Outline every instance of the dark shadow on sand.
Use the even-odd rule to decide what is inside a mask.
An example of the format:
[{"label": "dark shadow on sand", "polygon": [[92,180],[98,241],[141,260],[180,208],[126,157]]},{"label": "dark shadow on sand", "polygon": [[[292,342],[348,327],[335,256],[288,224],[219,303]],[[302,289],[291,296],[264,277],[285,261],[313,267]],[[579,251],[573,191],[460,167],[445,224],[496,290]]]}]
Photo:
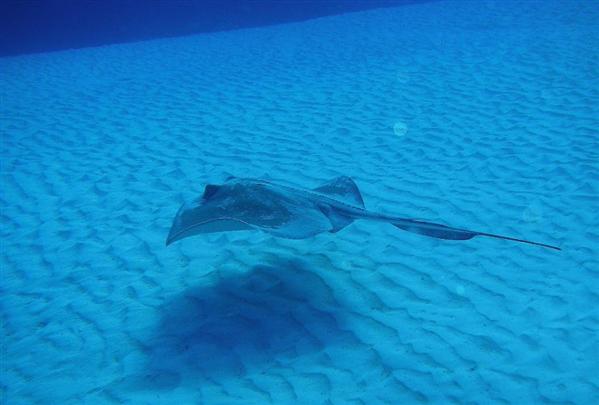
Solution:
[{"label": "dark shadow on sand", "polygon": [[315,269],[311,269],[296,261],[285,261],[272,265],[258,265],[243,273],[218,277],[208,280],[200,287],[190,288],[164,305],[162,318],[153,336],[148,341],[148,363],[140,377],[146,389],[169,389],[177,387],[185,377],[217,379],[244,375],[249,368],[268,368],[282,360],[319,351],[327,346],[351,339],[351,334],[343,329],[345,310],[335,297],[330,286],[326,284]]}]

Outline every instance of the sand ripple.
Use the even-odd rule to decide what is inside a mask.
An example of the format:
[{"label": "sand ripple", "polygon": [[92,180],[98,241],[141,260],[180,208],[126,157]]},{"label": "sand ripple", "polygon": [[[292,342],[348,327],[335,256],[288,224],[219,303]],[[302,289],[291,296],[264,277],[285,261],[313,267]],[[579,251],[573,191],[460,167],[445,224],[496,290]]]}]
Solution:
[{"label": "sand ripple", "polygon": [[[1,59],[2,103],[2,254],[2,392],[7,403],[275,403],[542,403],[599,404],[597,377],[599,282],[597,190],[599,96],[595,61],[598,14],[595,6],[575,2],[499,3],[493,8],[467,2],[450,7],[437,3],[352,14],[289,25],[48,54]],[[356,179],[370,208],[562,245],[563,253],[483,239],[460,243],[431,240],[379,224],[357,223],[336,235],[322,235],[306,241],[279,240],[257,233],[224,234],[185,240],[166,249],[163,245],[170,221],[183,198],[197,195],[206,181],[217,181],[231,174],[268,177],[310,187],[342,173]],[[526,15],[534,15],[539,26],[531,27]]]}]

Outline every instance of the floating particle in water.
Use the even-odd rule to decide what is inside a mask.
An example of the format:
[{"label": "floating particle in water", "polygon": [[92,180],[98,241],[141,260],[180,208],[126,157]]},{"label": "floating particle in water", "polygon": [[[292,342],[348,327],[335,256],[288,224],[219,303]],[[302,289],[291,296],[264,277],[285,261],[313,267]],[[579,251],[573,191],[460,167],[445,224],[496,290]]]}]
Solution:
[{"label": "floating particle in water", "polygon": [[408,131],[408,127],[406,123],[399,121],[394,124],[393,129],[395,135],[399,137],[402,137],[406,135]]},{"label": "floating particle in water", "polygon": [[456,293],[461,296],[463,296],[465,293],[465,289],[463,285],[457,285],[456,288]]}]

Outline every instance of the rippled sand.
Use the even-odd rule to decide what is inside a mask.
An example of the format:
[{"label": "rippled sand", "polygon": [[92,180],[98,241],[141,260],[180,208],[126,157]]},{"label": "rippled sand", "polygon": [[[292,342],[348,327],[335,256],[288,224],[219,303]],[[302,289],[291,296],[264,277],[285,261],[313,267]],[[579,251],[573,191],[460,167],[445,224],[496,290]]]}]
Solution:
[{"label": "rippled sand", "polygon": [[[559,403],[588,404],[599,401],[599,356],[598,161],[599,88],[596,56],[599,13],[593,2],[455,3],[435,2],[242,31],[0,59],[2,152],[1,185],[2,396],[8,404],[148,403],[265,404]],[[483,238],[465,242],[438,241],[403,232],[383,224],[358,222],[339,233],[298,241],[281,240],[259,233],[243,232],[190,238],[166,248],[164,243],[170,222],[183,198],[199,194],[205,183],[221,181],[228,175],[266,177],[312,188],[337,175],[351,175],[358,184],[370,209],[561,245],[563,252]]]}]

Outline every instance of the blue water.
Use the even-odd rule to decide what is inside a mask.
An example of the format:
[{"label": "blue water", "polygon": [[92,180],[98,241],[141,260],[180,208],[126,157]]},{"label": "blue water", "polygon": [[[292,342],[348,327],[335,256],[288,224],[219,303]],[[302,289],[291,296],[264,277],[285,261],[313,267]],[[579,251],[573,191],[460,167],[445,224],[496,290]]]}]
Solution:
[{"label": "blue water", "polygon": [[[321,3],[312,3],[294,19],[282,12],[265,21],[259,17],[178,37],[176,12],[154,20],[147,31],[130,27],[122,37],[107,28],[92,48],[80,25],[81,38],[31,36],[13,41],[0,60],[1,202],[1,400],[7,404],[266,404],[381,404],[452,403],[599,404],[599,258],[598,254],[599,74],[596,57],[599,40],[599,8],[595,2],[431,1],[345,13],[310,14]],[[222,182],[229,175],[259,177],[312,189],[339,175],[352,176],[370,210],[558,245],[561,251],[485,238],[462,241],[439,240],[360,220],[339,232],[296,241],[248,231],[196,236],[164,246],[169,227],[182,201],[200,196],[206,184]]]}]

